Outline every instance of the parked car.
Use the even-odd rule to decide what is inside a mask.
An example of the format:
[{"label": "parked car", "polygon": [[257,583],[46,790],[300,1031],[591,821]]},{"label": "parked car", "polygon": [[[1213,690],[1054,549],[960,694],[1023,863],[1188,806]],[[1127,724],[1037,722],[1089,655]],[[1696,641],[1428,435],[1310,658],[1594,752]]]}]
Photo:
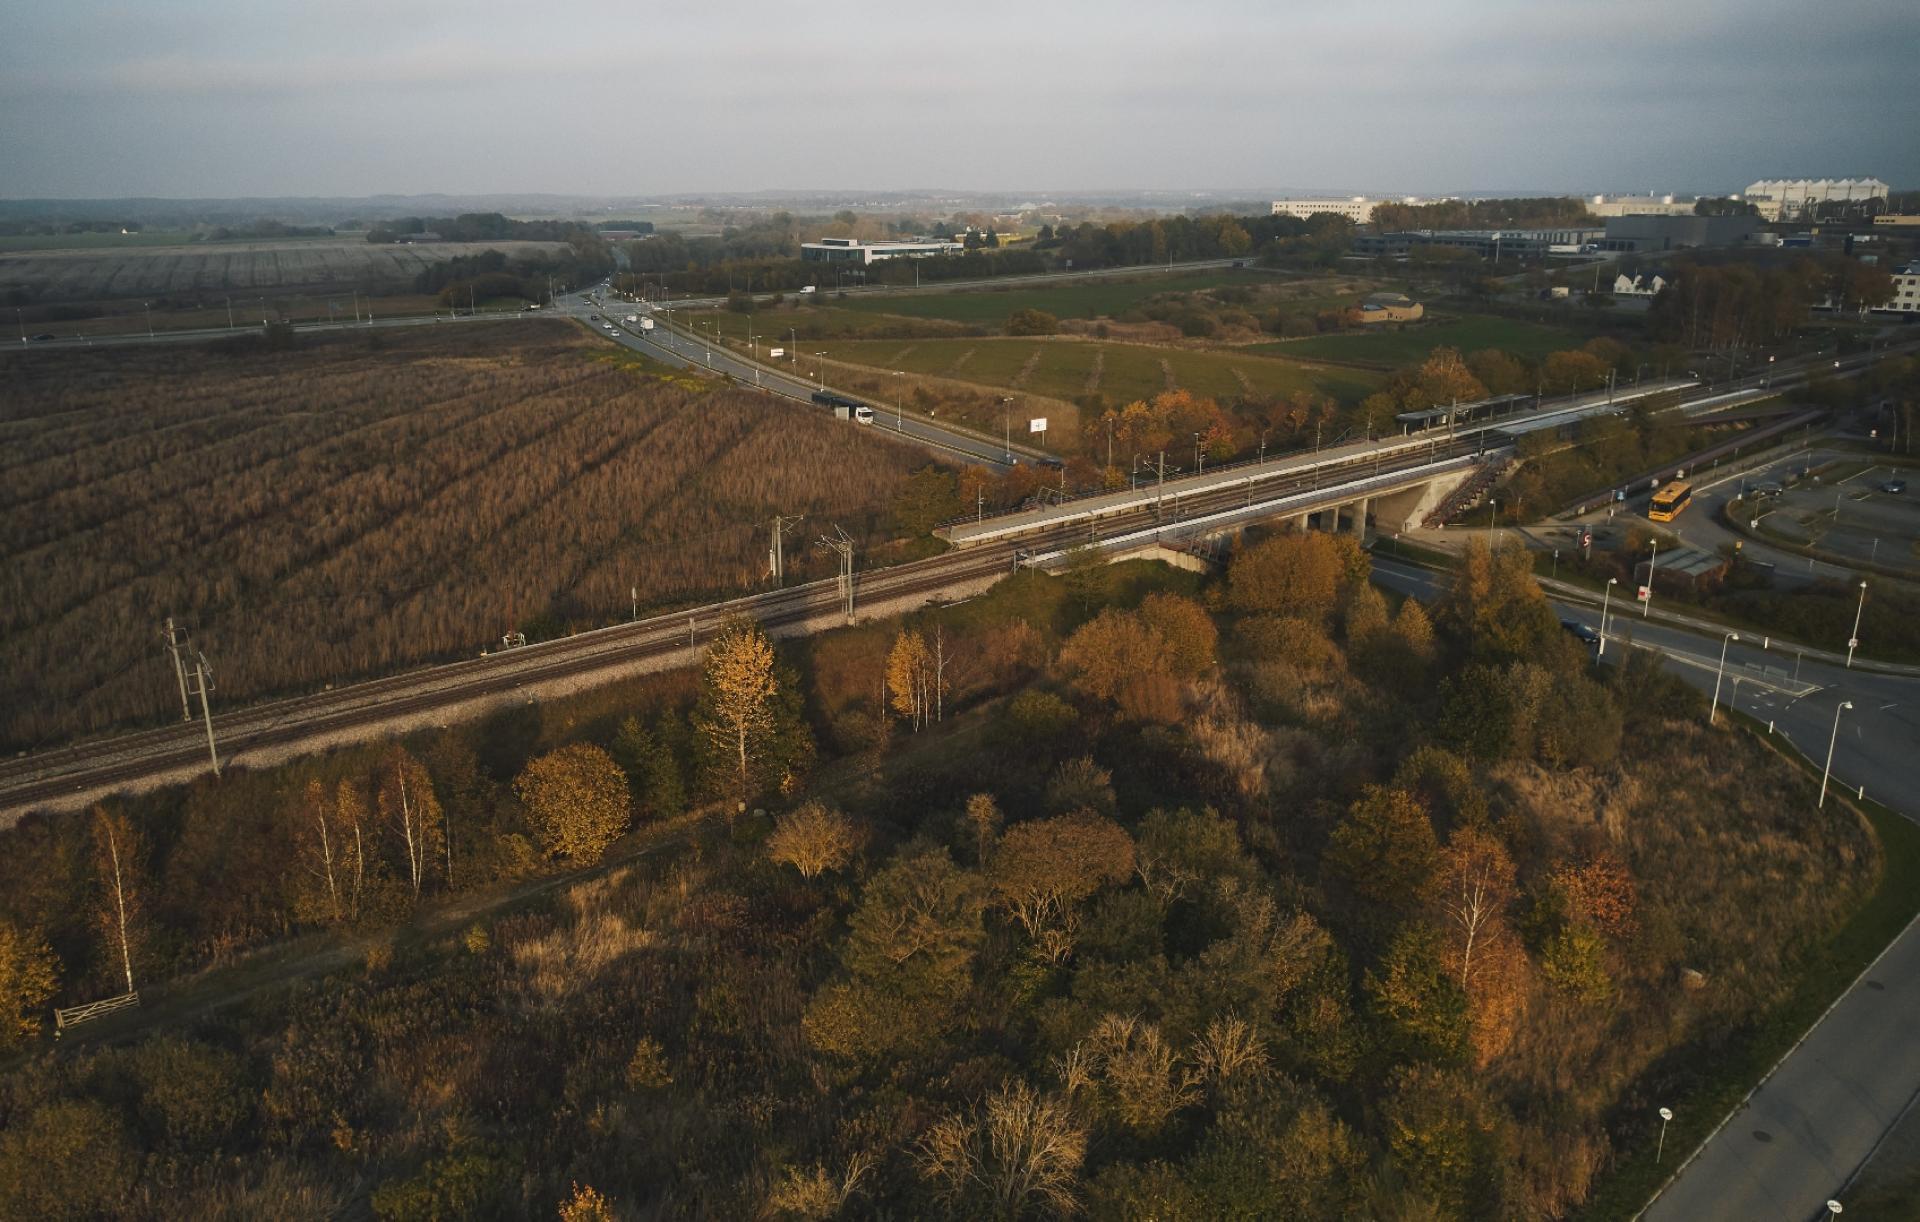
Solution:
[{"label": "parked car", "polygon": [[57,338],[53,333],[40,333],[32,336],[31,339],[36,342],[53,340]]},{"label": "parked car", "polygon": [[1751,494],[1758,497],[1772,497],[1781,495],[1784,489],[1777,483],[1768,482],[1755,485]]},{"label": "parked car", "polygon": [[1902,479],[1894,479],[1881,484],[1881,492],[1894,495],[1904,494],[1906,488],[1906,482]]},{"label": "parked car", "polygon": [[1577,620],[1561,620],[1561,627],[1587,645],[1597,645],[1601,639],[1600,633],[1595,629]]}]

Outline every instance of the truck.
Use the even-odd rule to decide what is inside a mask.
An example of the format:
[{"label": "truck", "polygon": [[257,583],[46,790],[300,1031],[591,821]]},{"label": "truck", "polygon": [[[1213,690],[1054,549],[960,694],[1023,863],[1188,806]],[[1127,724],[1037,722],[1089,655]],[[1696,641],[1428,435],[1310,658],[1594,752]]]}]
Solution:
[{"label": "truck", "polygon": [[636,314],[630,314],[625,316],[624,323],[630,326],[636,325],[640,323],[640,317]]},{"label": "truck", "polygon": [[872,424],[874,419],[871,407],[849,398],[831,392],[817,391],[810,396],[815,404],[826,407],[832,411],[836,419],[851,420],[861,424]]},{"label": "truck", "polygon": [[649,332],[655,329],[655,320],[651,317],[645,317],[640,320],[640,327],[643,332]]}]

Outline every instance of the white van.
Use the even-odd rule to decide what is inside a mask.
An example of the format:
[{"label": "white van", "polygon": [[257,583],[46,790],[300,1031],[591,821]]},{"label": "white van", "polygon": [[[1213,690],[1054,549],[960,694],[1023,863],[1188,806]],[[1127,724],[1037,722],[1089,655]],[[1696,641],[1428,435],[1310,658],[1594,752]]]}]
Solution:
[{"label": "white van", "polygon": [[871,425],[874,421],[874,413],[871,407],[862,405],[855,408],[854,416],[856,423],[864,425]]}]

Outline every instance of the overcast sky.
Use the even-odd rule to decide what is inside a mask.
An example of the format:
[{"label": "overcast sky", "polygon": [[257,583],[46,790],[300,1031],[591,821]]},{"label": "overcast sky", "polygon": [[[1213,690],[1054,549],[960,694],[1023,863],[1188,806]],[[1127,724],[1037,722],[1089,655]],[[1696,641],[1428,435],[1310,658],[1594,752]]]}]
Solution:
[{"label": "overcast sky", "polygon": [[438,0],[0,0],[0,197],[73,197],[549,192],[609,194],[835,188],[1024,190],[1316,188],[1394,192],[1518,189],[1732,191],[1759,177],[1876,175],[1899,186],[1920,186],[1915,54],[1920,48],[1920,2],[1904,0],[1375,0],[1368,3],[1232,0],[1153,5],[1072,0],[901,5],[710,0],[694,4]]}]

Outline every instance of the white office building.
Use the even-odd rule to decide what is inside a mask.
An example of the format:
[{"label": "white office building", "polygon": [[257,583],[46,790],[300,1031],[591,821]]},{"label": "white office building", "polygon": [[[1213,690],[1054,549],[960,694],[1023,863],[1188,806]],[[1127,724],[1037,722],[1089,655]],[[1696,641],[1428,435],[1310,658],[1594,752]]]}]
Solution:
[{"label": "white office building", "polygon": [[1759,180],[1746,187],[1745,199],[1756,206],[1761,216],[1769,221],[1796,220],[1810,212],[1815,205],[1832,201],[1859,201],[1886,197],[1890,192],[1889,184],[1875,178]]},{"label": "white office building", "polygon": [[1273,201],[1272,214],[1303,218],[1324,213],[1340,216],[1356,224],[1365,224],[1370,222],[1374,208],[1380,203],[1389,201],[1375,200],[1360,195],[1344,199],[1290,199]]},{"label": "white office building", "polygon": [[1915,263],[1900,269],[1892,275],[1893,295],[1887,302],[1876,308],[1876,312],[1888,312],[1902,314],[1912,317],[1920,314],[1920,263]]},{"label": "white office building", "polygon": [[818,241],[802,243],[802,261],[855,263],[865,265],[878,261],[901,258],[920,258],[959,255],[966,251],[963,243],[944,240],[926,240],[866,243],[852,238],[823,238]]}]

